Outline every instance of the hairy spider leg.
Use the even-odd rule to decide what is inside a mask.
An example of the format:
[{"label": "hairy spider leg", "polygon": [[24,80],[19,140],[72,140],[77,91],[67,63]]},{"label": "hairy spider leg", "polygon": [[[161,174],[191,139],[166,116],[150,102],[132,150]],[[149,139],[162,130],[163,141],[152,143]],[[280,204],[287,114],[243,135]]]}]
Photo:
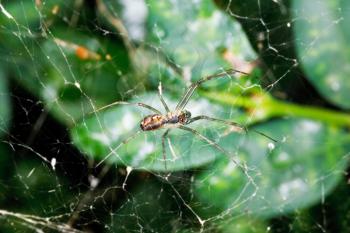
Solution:
[{"label": "hairy spider leg", "polygon": [[[136,137],[139,133],[143,132],[142,130],[138,130],[138,131],[122,141],[117,147],[116,147],[107,155],[96,165],[96,169],[98,167],[111,156],[114,154],[116,154],[116,152],[119,148],[127,143]],[[166,139],[168,134],[170,131],[170,129],[168,129],[163,133],[162,138],[162,150],[163,158],[165,165],[165,170],[167,170],[166,159],[165,138]],[[126,162],[122,161],[122,162],[126,164]]]},{"label": "hairy spider leg", "polygon": [[166,159],[166,152],[165,143],[165,139],[166,139],[168,134],[170,130],[171,129],[168,129],[163,133],[162,138],[162,153],[165,166],[165,170],[167,170]]},{"label": "hairy spider leg", "polygon": [[184,109],[196,88],[203,83],[211,80],[217,78],[228,77],[226,76],[232,77],[230,76],[236,73],[240,73],[246,75],[248,75],[248,73],[247,73],[233,69],[229,69],[219,73],[204,77],[193,83],[186,89],[185,93],[180,101],[176,107],[176,111],[180,111]]},{"label": "hairy spider leg", "polygon": [[[201,116],[192,117],[188,123],[189,124],[198,120],[206,120],[210,121],[219,122],[227,125],[234,126],[239,128],[245,132],[247,133],[248,131],[246,127],[238,123],[231,121],[224,120],[210,117],[202,115],[199,115]],[[277,140],[269,136],[262,132],[257,130],[251,129],[251,131],[252,131],[262,136],[263,136],[276,143],[278,142]]]},{"label": "hairy spider leg", "polygon": [[158,93],[159,99],[160,99],[162,104],[164,107],[165,108],[166,112],[170,112],[170,110],[163,97],[162,90],[162,86],[160,81],[158,87]]},{"label": "hairy spider leg", "polygon": [[208,143],[208,144],[213,146],[218,150],[224,154],[230,159],[234,162],[234,164],[238,166],[244,170],[245,166],[240,163],[237,159],[235,159],[236,156],[232,154],[223,148],[218,144],[212,140],[206,137],[197,131],[189,127],[181,125],[179,128],[180,129],[190,132],[204,141]]},{"label": "hairy spider leg", "polygon": [[143,103],[138,102],[136,103],[132,103],[124,101],[117,101],[102,107],[94,111],[93,113],[95,113],[107,108],[117,105],[134,105],[142,107],[147,109],[158,114],[162,115],[162,113],[158,110],[151,106]]},{"label": "hairy spider leg", "polygon": [[190,119],[188,123],[189,124],[199,120],[203,120],[203,119],[205,120],[218,122],[223,123],[228,125],[233,126],[240,128],[240,130],[246,131],[246,128],[238,123],[231,121],[224,120],[211,117],[203,115],[199,115],[201,116],[197,116]]},{"label": "hairy spider leg", "polygon": [[249,168],[248,168],[246,163],[243,161],[242,163],[235,159],[235,155],[233,155],[227,151],[219,145],[210,139],[206,137],[197,131],[189,127],[183,126],[179,126],[180,129],[190,132],[204,141],[205,141],[216,148],[218,150],[225,154],[232,162],[240,168],[247,177],[251,183],[252,183],[256,190],[259,188],[253,179],[248,173]]},{"label": "hairy spider leg", "polygon": [[[99,162],[96,166],[96,168],[98,167],[112,155],[116,155],[117,154],[116,152],[119,148],[127,143],[136,137],[139,133],[144,132],[141,130],[139,130],[133,134],[125,139],[116,147]],[[122,161],[124,164],[128,164],[126,162]]]}]

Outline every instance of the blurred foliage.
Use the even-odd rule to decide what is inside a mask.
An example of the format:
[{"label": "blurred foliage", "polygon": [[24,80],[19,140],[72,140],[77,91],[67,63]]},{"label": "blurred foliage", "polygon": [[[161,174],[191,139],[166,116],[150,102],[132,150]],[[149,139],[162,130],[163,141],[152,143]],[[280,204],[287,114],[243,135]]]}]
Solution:
[{"label": "blurred foliage", "polygon": [[[128,63],[127,54],[120,40],[116,39],[110,38],[97,33],[92,37],[90,31],[77,30],[68,26],[64,19],[72,14],[72,4],[64,1],[59,1],[37,6],[30,1],[23,1],[20,5],[13,1],[6,5],[6,10],[12,15],[13,19],[8,19],[2,14],[0,20],[4,31],[0,40],[1,51],[8,56],[9,68],[17,82],[44,102],[45,108],[49,109],[56,118],[67,125],[74,125],[77,120],[92,110],[92,106],[102,106],[116,98],[120,98],[121,94],[132,88],[136,83],[140,84],[138,79],[128,79]],[[42,15],[47,17],[43,22]],[[96,81],[100,85],[95,85]],[[88,18],[88,15],[83,15]]]},{"label": "blurred foliage", "polygon": [[0,136],[5,135],[8,133],[8,126],[10,122],[11,116],[11,112],[10,95],[8,89],[8,83],[6,75],[4,70],[0,68],[0,117]]},{"label": "blurred foliage", "polygon": [[345,109],[349,109],[350,105],[349,101],[343,101],[350,98],[350,83],[347,78],[350,73],[350,66],[348,65],[350,60],[350,51],[347,42],[350,37],[347,27],[350,21],[350,14],[347,12],[350,6],[349,1],[343,0],[338,0],[331,2],[318,2],[294,0],[293,5],[294,18],[301,18],[295,22],[295,40],[299,40],[303,43],[297,43],[298,56],[303,67],[307,75],[306,76],[312,84],[322,95],[325,98],[334,104]]},{"label": "blurred foliage", "polygon": [[[114,213],[111,222],[111,228],[112,232],[128,232],[133,231],[137,232],[142,231],[150,232],[154,231],[163,232],[172,232],[179,227],[175,224],[164,224],[165,222],[176,221],[181,213],[172,207],[172,201],[175,199],[167,189],[163,190],[161,186],[158,182],[151,181],[147,181],[138,186],[127,199],[126,203]],[[158,193],[159,194],[155,197],[154,193]],[[139,224],[135,224],[136,221]]]},{"label": "blurred foliage", "polygon": [[[266,148],[266,139],[262,140],[261,135],[250,135],[240,146],[237,153],[241,161],[247,161],[247,167],[259,167],[258,171],[251,171],[246,177],[243,173],[246,172],[224,158],[214,168],[199,174],[194,183],[194,191],[200,199],[199,203],[210,204],[199,208],[207,210],[202,214],[210,213],[210,216],[214,216],[228,209],[232,209],[232,212],[238,214],[244,211],[264,218],[288,213],[307,206],[318,201],[332,190],[339,181],[346,166],[348,160],[345,156],[350,149],[350,137],[347,132],[320,123],[302,119],[290,119],[286,120],[275,120],[257,127],[258,130],[279,138],[285,137],[285,142],[272,149]],[[232,145],[240,139],[226,141],[226,137],[222,143]],[[253,196],[261,197],[249,200]],[[212,214],[207,209],[213,209]],[[236,201],[241,199],[243,203]]]},{"label": "blurred foliage", "polygon": [[263,62],[264,66],[268,67],[271,73],[266,73],[266,75],[261,81],[265,86],[273,84],[269,89],[269,92],[279,96],[281,91],[288,99],[305,104],[314,101],[310,92],[313,92],[313,87],[303,80],[302,76],[302,72],[299,68],[294,46],[297,43],[293,43],[294,39],[293,30],[295,20],[292,15],[291,3],[295,0],[282,1],[258,1],[251,0],[243,2],[239,0],[213,0],[219,8],[226,11],[233,19],[238,21],[242,27],[251,45],[254,49],[258,56]]},{"label": "blurred foliage", "polygon": [[179,2],[163,1],[159,2],[155,1],[148,1],[149,7],[149,17],[146,26],[152,33],[148,34],[146,40],[153,44],[153,46],[159,46],[165,54],[171,58],[177,65],[184,68],[189,66],[197,79],[201,75],[207,75],[211,74],[220,67],[229,66],[229,62],[222,56],[221,50],[226,49],[240,55],[239,58],[250,61],[255,59],[256,55],[253,51],[245,36],[242,32],[240,26],[225,15],[215,10],[215,6],[212,1],[190,2]]},{"label": "blurred foliage", "polygon": [[[345,79],[349,70],[347,63],[349,47],[346,43],[349,5],[345,0],[338,0],[331,3],[316,1],[205,1],[124,1],[120,0],[72,1],[0,1],[0,48],[2,60],[0,64],[0,191],[0,232],[60,231],[64,227],[97,232],[199,232],[286,232],[349,231],[349,189],[346,180],[350,141],[348,130],[350,125],[349,102],[349,82]],[[115,104],[104,110],[99,109],[115,101],[142,102],[164,112],[156,91],[161,81],[166,102],[173,110],[189,82],[229,68],[234,68],[250,74],[239,74],[206,83],[197,90],[186,108],[194,115],[205,115],[237,122],[248,129],[244,133],[218,123],[200,121],[189,125],[229,152],[224,153],[191,133],[177,129],[172,130],[166,143],[166,164],[162,154],[162,130],[136,133],[139,129],[139,121],[151,112],[136,105]],[[40,127],[46,120],[46,113],[60,123],[62,135],[51,120],[47,131]],[[21,105],[20,101],[23,90],[27,91],[32,106]],[[39,105],[41,113],[32,121],[33,111],[30,107]],[[30,125],[31,131],[22,140],[22,125]],[[34,143],[43,136],[51,139],[50,143]],[[25,124],[21,118],[20,111],[25,112]],[[62,147],[66,149],[56,163]],[[40,224],[49,220],[48,228]]]},{"label": "blurred foliage", "polygon": [[[6,210],[17,213],[20,216],[10,216],[3,218],[0,217],[0,226],[8,225],[12,227],[0,228],[4,232],[27,232],[28,228],[24,226],[30,224],[23,219],[31,220],[31,216],[40,216],[47,217],[46,221],[50,221],[52,216],[53,222],[67,221],[69,215],[63,214],[70,210],[72,201],[74,201],[73,190],[69,188],[69,183],[64,176],[60,176],[51,168],[50,164],[44,164],[35,157],[35,153],[27,153],[23,150],[14,153],[9,145],[0,144],[1,162],[4,165],[1,170],[0,201],[1,211]],[[16,157],[25,155],[31,159],[22,159],[17,161]],[[50,229],[50,227],[45,228],[45,224],[39,225],[44,230]],[[49,213],[49,216],[43,216],[44,213]],[[46,223],[43,217],[40,221]],[[0,216],[3,214],[0,211]],[[40,220],[32,218],[34,220]]]}]

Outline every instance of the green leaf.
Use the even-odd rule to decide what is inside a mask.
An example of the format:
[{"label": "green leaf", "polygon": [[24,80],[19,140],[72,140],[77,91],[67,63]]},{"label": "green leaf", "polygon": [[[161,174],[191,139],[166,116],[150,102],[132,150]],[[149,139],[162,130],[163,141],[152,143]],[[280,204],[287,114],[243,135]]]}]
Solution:
[{"label": "green leaf", "polygon": [[[127,75],[128,64],[127,59],[120,59],[123,61],[110,60],[106,61],[102,56],[107,52],[112,54],[115,59],[125,57],[122,47],[98,36],[94,37],[90,35],[60,28],[51,33],[56,35],[56,41],[50,40],[45,41],[42,48],[43,54],[51,57],[43,61],[46,70],[48,75],[37,80],[34,85],[38,86],[38,81],[43,83],[40,89],[40,97],[44,100],[48,107],[59,120],[72,125],[80,118],[89,112],[93,109],[111,102],[113,99],[118,98],[127,90],[129,90],[136,85],[136,79]],[[76,45],[83,46],[101,58],[82,60],[76,54],[76,50],[69,47],[57,46],[57,38],[68,43],[73,43]]]},{"label": "green leaf", "polygon": [[251,134],[243,141],[237,139],[235,144],[231,142],[231,146],[235,148],[241,161],[246,161],[249,170],[242,170],[226,158],[218,161],[216,165],[211,167],[196,176],[193,188],[198,202],[202,204],[200,211],[210,216],[229,210],[229,214],[239,214],[243,211],[262,217],[269,217],[289,213],[297,209],[307,207],[315,203],[330,192],[339,181],[347,164],[350,145],[350,136],[343,130],[313,121],[301,119],[283,119],[273,121],[260,125],[256,129],[281,140],[274,149],[272,143],[269,148],[265,146],[271,142],[257,134]]},{"label": "green leaf", "polygon": [[5,74],[5,72],[1,66],[0,67],[0,137],[8,133],[8,127],[10,122],[11,114],[11,104],[9,96],[10,94],[8,90],[7,78]]},{"label": "green leaf", "polygon": [[[55,20],[56,15],[51,12],[56,6],[58,10],[58,15],[64,18],[70,4],[59,2],[37,6],[32,2],[25,1],[24,5],[18,4],[8,4],[4,6],[13,18],[6,18],[2,13],[0,20],[4,22],[4,29],[0,33],[0,47],[4,52],[4,60],[8,61],[9,68],[14,75],[12,77],[24,88],[43,102],[46,109],[50,111],[56,119],[68,126],[74,125],[76,120],[96,107],[102,106],[117,98],[126,97],[126,91],[132,89],[136,92],[143,83],[137,75],[129,75],[129,62],[124,47],[107,37],[69,27],[67,30],[66,23],[62,25],[60,20]],[[49,22],[51,27],[44,31],[40,25],[42,21]],[[24,9],[29,10],[24,13],[29,18],[23,17]],[[19,25],[29,25],[26,27],[19,27]]]},{"label": "green leaf", "polygon": [[343,10],[350,8],[350,2],[345,0],[325,1],[311,1],[293,0],[293,6],[294,18],[296,18],[294,29],[297,49],[299,61],[303,66],[309,80],[326,99],[342,108],[349,109],[350,105],[349,98],[350,100],[350,83],[347,79],[350,74],[349,64],[350,60],[350,52],[348,44],[350,37],[348,26],[350,22],[350,14]]},{"label": "green leaf", "polygon": [[[73,142],[81,151],[98,160],[103,160],[107,158],[106,162],[121,164],[125,166],[130,166],[142,169],[157,171],[170,171],[183,170],[203,165],[211,162],[222,156],[221,152],[191,133],[178,129],[171,130],[169,137],[171,145],[166,141],[166,169],[162,154],[161,137],[164,132],[163,129],[154,131],[142,132],[126,144],[119,147],[120,143],[133,135],[139,130],[140,121],[147,115],[152,114],[149,110],[145,110],[139,107],[131,106],[113,106],[108,110],[94,114],[89,118],[85,118],[71,130],[71,134]],[[212,104],[204,99],[199,100],[193,100],[189,102],[187,109],[191,111],[193,116],[200,115],[207,115],[222,119],[228,119],[232,118],[239,113],[232,110],[226,110],[221,106]],[[197,130],[206,136],[219,143],[227,127],[220,124],[208,122],[202,120],[189,125],[189,127]],[[153,93],[144,95],[136,99],[131,100],[131,102],[140,102],[149,104],[157,109],[163,110],[157,94]],[[171,109],[175,108],[175,102],[169,98],[165,98]]]},{"label": "green leaf", "polygon": [[[15,80],[19,83],[33,94],[43,101],[46,107],[53,115],[57,119],[69,126],[93,109],[111,102],[113,99],[118,98],[124,93],[136,85],[136,83],[142,84],[142,82],[137,81],[135,77],[128,77],[127,72],[128,63],[126,59],[121,59],[123,62],[112,60],[105,60],[102,56],[105,50],[112,54],[113,58],[125,57],[122,47],[115,45],[110,41],[99,37],[95,37],[76,31],[71,31],[57,27],[52,33],[56,39],[48,39],[42,42],[32,55],[36,60],[34,70],[30,62],[22,65],[20,70],[16,70]],[[76,55],[76,46],[81,46],[101,57],[100,58],[83,60]],[[17,57],[13,59],[21,59]]]},{"label": "green leaf", "polygon": [[174,61],[179,67],[188,69],[191,71],[206,74],[210,74],[222,67],[233,66],[223,58],[222,51],[227,50],[239,59],[246,61],[250,61],[256,59],[256,55],[253,51],[248,41],[239,24],[227,15],[217,9],[212,1],[204,1],[199,4],[183,0],[178,1],[147,1],[149,8],[149,14],[147,22],[147,26],[149,33],[147,40],[161,49],[163,53]]},{"label": "green leaf", "polygon": [[[38,1],[1,1],[4,9],[0,14],[0,24],[2,28],[0,32],[0,47],[4,56],[8,58],[9,65],[13,62],[22,64],[30,61],[34,61],[35,57],[34,55],[36,51],[38,43],[35,43],[35,41],[39,42],[41,39],[46,38],[47,34],[43,31],[47,26],[51,26],[53,22],[57,23],[62,21],[72,13],[72,3],[68,3],[62,0],[46,2],[43,4]],[[53,8],[57,8],[58,14],[53,13]],[[43,28],[42,22],[48,23]]]}]

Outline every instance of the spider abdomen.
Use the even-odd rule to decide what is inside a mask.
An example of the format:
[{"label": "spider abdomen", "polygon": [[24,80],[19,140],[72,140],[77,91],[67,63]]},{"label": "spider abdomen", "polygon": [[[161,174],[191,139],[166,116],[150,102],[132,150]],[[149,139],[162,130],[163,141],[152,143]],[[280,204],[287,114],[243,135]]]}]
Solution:
[{"label": "spider abdomen", "polygon": [[155,114],[147,116],[142,120],[140,124],[140,128],[144,131],[156,130],[162,128],[170,128],[175,127],[180,124],[186,124],[187,119],[184,111],[177,114],[173,112],[170,112],[166,115]]},{"label": "spider abdomen", "polygon": [[140,124],[140,128],[144,131],[156,130],[157,129],[161,128],[165,123],[165,117],[159,114],[153,114],[155,115],[150,115],[145,117],[141,122]]}]

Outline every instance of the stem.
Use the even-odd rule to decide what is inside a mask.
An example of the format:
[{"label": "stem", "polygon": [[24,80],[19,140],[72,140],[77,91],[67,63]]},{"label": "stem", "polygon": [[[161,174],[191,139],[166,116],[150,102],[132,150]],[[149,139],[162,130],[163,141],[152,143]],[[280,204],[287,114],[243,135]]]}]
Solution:
[{"label": "stem", "polygon": [[287,116],[307,118],[324,122],[330,124],[340,126],[350,127],[350,114],[332,110],[317,107],[293,104],[294,103],[284,102],[273,98],[267,94],[260,94],[256,96],[252,97],[238,96],[238,97],[223,93],[217,92],[208,92],[200,91],[200,94],[206,97],[211,100],[224,104],[237,107],[243,108],[256,113],[253,117],[253,121],[259,121],[266,120],[272,117],[278,117]]},{"label": "stem", "polygon": [[275,107],[274,114],[276,116],[290,116],[303,117],[321,121],[326,123],[335,125],[342,126],[350,127],[350,114],[345,113],[337,111],[311,106],[306,106],[283,102],[278,100],[274,100],[274,109]]}]

